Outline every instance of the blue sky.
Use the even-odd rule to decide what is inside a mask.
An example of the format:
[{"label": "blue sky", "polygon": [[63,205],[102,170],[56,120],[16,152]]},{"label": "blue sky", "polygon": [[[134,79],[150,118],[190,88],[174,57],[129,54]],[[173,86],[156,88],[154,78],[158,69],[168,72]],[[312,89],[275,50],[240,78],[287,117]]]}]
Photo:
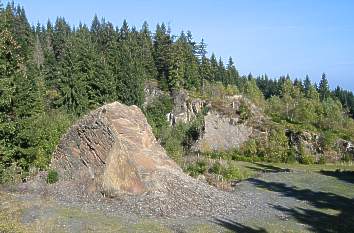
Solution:
[{"label": "blue sky", "polygon": [[24,6],[30,22],[34,24],[38,22],[45,23],[49,17],[53,22],[57,16],[64,16],[71,24],[76,25],[80,22],[90,24],[95,13],[100,17],[104,17],[116,25],[121,25],[123,19],[127,19],[130,25],[135,25],[139,28],[144,20],[148,21],[153,30],[158,22],[164,22],[170,25],[174,34],[178,34],[182,30],[191,30],[195,40],[205,39],[210,53],[215,52],[217,56],[221,56],[226,60],[229,56],[233,57],[237,67],[241,74],[247,74],[251,72],[255,75],[266,73],[271,77],[276,77],[289,73],[292,77],[304,78],[307,73],[313,81],[319,81],[322,71],[326,73],[332,88],[338,85],[354,91],[354,0],[348,0],[228,0],[193,0],[164,1],[160,0],[127,0],[123,1],[105,0],[66,0],[56,1],[34,0],[18,0],[14,1]]}]

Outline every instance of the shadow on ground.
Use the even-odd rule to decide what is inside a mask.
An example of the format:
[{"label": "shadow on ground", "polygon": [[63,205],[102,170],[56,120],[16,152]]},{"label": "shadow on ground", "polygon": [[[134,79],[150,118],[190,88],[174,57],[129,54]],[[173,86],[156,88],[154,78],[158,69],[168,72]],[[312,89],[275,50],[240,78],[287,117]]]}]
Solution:
[{"label": "shadow on ground", "polygon": [[267,164],[257,163],[256,162],[252,164],[254,164],[257,166],[255,167],[251,166],[247,166],[247,168],[251,169],[257,172],[269,172],[273,173],[284,172],[288,172],[292,171],[289,169],[285,169],[275,166]]},{"label": "shadow on ground", "polygon": [[267,233],[267,231],[266,230],[262,228],[256,229],[243,225],[234,221],[228,219],[224,219],[216,218],[213,222],[225,228],[226,229],[239,233]]},{"label": "shadow on ground", "polygon": [[273,205],[274,208],[283,212],[289,216],[294,218],[299,222],[307,225],[311,231],[324,233],[345,232],[354,232],[354,199],[352,199],[328,192],[318,192],[307,189],[300,189],[294,186],[287,186],[286,184],[278,182],[268,182],[258,179],[249,179],[248,181],[257,187],[269,190],[274,192],[281,193],[281,195],[298,199],[305,202],[310,205],[309,208],[288,208],[283,206]]},{"label": "shadow on ground", "polygon": [[320,174],[328,176],[331,176],[337,178],[339,180],[345,181],[345,182],[354,184],[354,171],[339,171],[341,170],[331,171],[322,170],[321,169]]}]

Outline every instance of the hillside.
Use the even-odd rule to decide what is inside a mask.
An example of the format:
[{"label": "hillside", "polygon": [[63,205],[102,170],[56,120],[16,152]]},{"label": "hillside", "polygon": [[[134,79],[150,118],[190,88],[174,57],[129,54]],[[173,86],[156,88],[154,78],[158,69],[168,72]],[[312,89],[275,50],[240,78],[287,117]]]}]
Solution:
[{"label": "hillside", "polygon": [[4,7],[0,0],[0,232],[159,232],[353,232],[354,95],[341,87],[331,88],[324,72],[318,85],[308,77],[271,77],[240,74],[232,57],[224,64],[224,59],[209,52],[205,40],[195,41],[190,31],[174,35],[165,23],[157,24],[153,31],[145,21],[139,29],[125,21],[118,28],[110,22],[95,16],[91,25],[80,24],[73,26],[62,17],[46,24],[30,25],[23,7],[9,3]]},{"label": "hillside", "polygon": [[[49,22],[45,25],[32,26],[28,23],[24,8],[10,3],[5,7],[0,8],[0,23],[1,39],[0,43],[1,85],[0,97],[1,103],[0,135],[1,155],[0,177],[1,182],[15,182],[38,170],[47,170],[53,152],[60,138],[74,121],[91,110],[108,103],[116,101],[129,105],[146,106],[145,96],[146,83],[155,83],[159,93],[165,93],[164,106],[152,113],[158,122],[151,123],[156,135],[157,129],[165,124],[165,115],[173,110],[178,112],[176,103],[169,102],[169,96],[175,101],[174,94],[186,90],[191,95],[203,100],[216,101],[224,101],[224,96],[242,95],[248,99],[282,129],[293,129],[296,134],[306,131],[315,132],[322,140],[322,145],[329,154],[337,154],[337,148],[332,144],[340,138],[349,141],[353,141],[354,123],[351,117],[353,94],[338,88],[331,92],[325,73],[317,86],[307,76],[304,81],[287,76],[272,80],[266,76],[257,77],[240,75],[231,57],[225,66],[222,59],[217,60],[216,55],[207,56],[207,47],[204,41],[200,43],[194,41],[191,32],[182,33],[175,37],[164,23],[157,25],[155,31],[149,30],[149,25],[145,22],[139,30],[124,21],[121,27],[115,28],[112,23],[94,17],[91,27],[81,24],[77,27],[71,27],[65,19],[60,17],[53,23]],[[278,156],[286,157],[285,153],[294,154],[287,147]],[[313,153],[299,148],[296,153],[305,155]],[[268,152],[257,151],[256,155],[261,156]],[[348,155],[343,159],[351,161],[352,156]],[[285,137],[279,134],[273,137]],[[162,145],[167,144],[161,139]]]}]

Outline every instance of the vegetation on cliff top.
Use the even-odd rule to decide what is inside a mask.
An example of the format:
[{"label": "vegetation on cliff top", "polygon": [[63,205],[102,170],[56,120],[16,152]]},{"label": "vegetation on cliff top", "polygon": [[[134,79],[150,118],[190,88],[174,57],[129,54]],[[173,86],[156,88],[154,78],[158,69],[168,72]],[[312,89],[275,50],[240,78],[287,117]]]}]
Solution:
[{"label": "vegetation on cliff top", "polygon": [[[5,6],[0,3],[0,182],[9,182],[16,177],[23,178],[35,169],[47,169],[53,151],[61,136],[77,117],[107,102],[118,101],[129,105],[134,104],[142,106],[144,99],[144,81],[149,80],[157,80],[160,88],[167,92],[182,88],[206,97],[211,89],[217,88],[228,93],[242,93],[267,112],[269,116],[283,127],[316,130],[324,135],[331,135],[349,140],[354,140],[354,124],[352,119],[354,112],[354,94],[339,87],[331,92],[324,74],[319,85],[313,84],[307,76],[304,81],[292,80],[289,76],[271,79],[265,75],[260,77],[240,76],[231,57],[226,64],[214,54],[208,56],[207,47],[203,40],[199,43],[195,42],[190,31],[182,33],[178,36],[171,35],[170,29],[163,23],[157,25],[153,33],[145,21],[141,28],[130,27],[125,20],[121,27],[114,27],[112,23],[95,16],[90,27],[83,24],[71,28],[64,18],[59,18],[53,23],[49,21],[46,25],[39,25],[32,26],[28,23],[24,9],[11,3]],[[165,115],[172,107],[168,98],[147,108],[146,113],[156,133],[168,151],[178,154],[182,153],[180,145],[189,147],[190,139],[198,130],[198,123],[173,129],[166,127]],[[265,156],[273,154],[281,158],[285,157],[284,150],[269,145],[269,151],[265,151]],[[275,133],[275,140],[284,137]]]}]

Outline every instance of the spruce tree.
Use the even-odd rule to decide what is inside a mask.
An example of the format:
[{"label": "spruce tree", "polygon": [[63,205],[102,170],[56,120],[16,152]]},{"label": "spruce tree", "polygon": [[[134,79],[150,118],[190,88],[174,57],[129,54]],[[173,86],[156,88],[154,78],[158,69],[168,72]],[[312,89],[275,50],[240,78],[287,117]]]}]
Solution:
[{"label": "spruce tree", "polygon": [[154,60],[153,55],[153,43],[151,37],[151,32],[150,32],[148,23],[145,21],[142,26],[139,36],[139,42],[141,57],[144,67],[145,72],[146,70],[146,78],[149,79],[156,79],[157,77],[157,71]]},{"label": "spruce tree", "polygon": [[157,25],[155,34],[154,39],[154,54],[153,52],[156,67],[158,72],[158,79],[162,88],[167,89],[168,87],[168,82],[169,70],[171,54],[171,49],[172,41],[171,36],[164,23],[160,25],[159,24]]},{"label": "spruce tree", "polygon": [[319,84],[318,91],[319,92],[321,101],[325,100],[326,98],[330,97],[330,91],[328,81],[326,77],[326,75],[327,74],[323,73]]},{"label": "spruce tree", "polygon": [[234,63],[231,57],[229,57],[229,60],[226,69],[226,77],[225,84],[228,85],[233,85],[238,84],[238,80],[239,76],[238,72],[235,67]]},{"label": "spruce tree", "polygon": [[312,85],[311,81],[308,75],[306,75],[306,77],[303,83],[304,89],[305,94],[307,94],[309,90]]}]

